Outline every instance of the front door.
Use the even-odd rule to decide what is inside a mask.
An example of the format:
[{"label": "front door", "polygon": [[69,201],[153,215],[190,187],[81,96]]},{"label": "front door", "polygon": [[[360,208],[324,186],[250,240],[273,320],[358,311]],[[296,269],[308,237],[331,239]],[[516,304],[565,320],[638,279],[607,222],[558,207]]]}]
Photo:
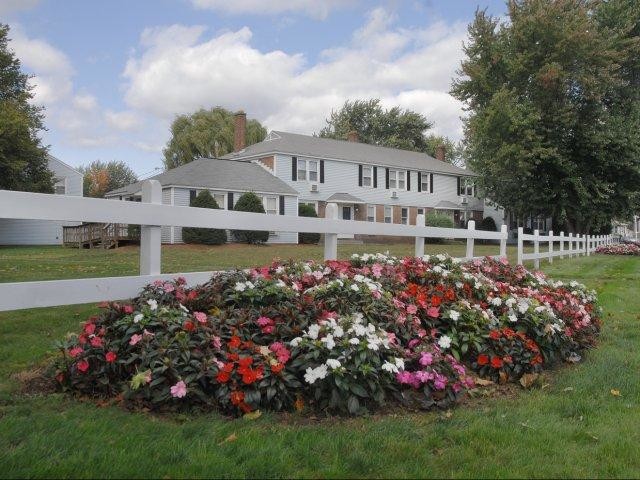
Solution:
[{"label": "front door", "polygon": [[352,210],[351,212],[352,207],[348,206],[344,206],[343,205],[342,210],[343,208],[342,219],[347,220],[351,220],[352,218]]},{"label": "front door", "polygon": [[[340,218],[343,220],[353,220],[353,206],[351,205],[342,205],[340,209],[341,213]],[[347,239],[352,239],[354,238],[354,234],[340,234],[339,233],[338,238]]]}]

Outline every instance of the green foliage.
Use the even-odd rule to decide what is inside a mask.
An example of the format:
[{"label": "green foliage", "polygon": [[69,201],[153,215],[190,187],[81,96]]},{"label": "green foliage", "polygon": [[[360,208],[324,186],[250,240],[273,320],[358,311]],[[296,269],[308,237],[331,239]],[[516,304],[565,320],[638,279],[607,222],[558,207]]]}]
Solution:
[{"label": "green foliage", "polygon": [[640,106],[638,90],[638,20],[640,16],[636,2],[618,1],[593,3],[581,0],[532,0],[508,3],[509,21],[504,23],[480,10],[469,28],[469,39],[464,48],[466,57],[452,86],[452,94],[467,105],[469,114],[465,120],[465,156],[470,167],[482,176],[480,185],[490,198],[517,215],[538,214],[553,216],[555,224],[564,224],[565,231],[594,231],[609,223],[611,219],[636,209],[640,182]]},{"label": "green foliage", "polygon": [[[308,233],[301,232],[299,235],[299,244],[317,244],[320,239],[320,233]],[[298,211],[298,215],[302,217],[312,217],[317,218],[317,214],[315,210],[311,205],[305,204],[299,204]]]},{"label": "green foliage", "polygon": [[29,75],[22,73],[20,61],[9,47],[9,26],[0,23],[0,189],[30,191],[52,193],[54,181],[53,173],[49,170],[47,148],[42,145],[39,135],[45,128],[43,124],[44,113],[42,107],[31,104],[33,97],[32,86],[28,85]]},{"label": "green foliage", "polygon": [[476,227],[477,230],[490,231],[497,231],[497,226],[495,220],[491,217],[484,217],[482,221]]},{"label": "green foliage", "polygon": [[125,162],[115,160],[107,162],[96,160],[87,165],[80,168],[79,170],[83,175],[83,186],[84,196],[100,198],[104,197],[105,193],[129,185],[138,181],[136,174]]},{"label": "green foliage", "polygon": [[[218,245],[224,244],[227,239],[226,230],[222,229],[184,227],[182,231],[182,235],[184,243],[195,244]],[[220,208],[215,200],[208,190],[205,190],[200,192],[190,204],[191,207],[218,209]]]},{"label": "green foliage", "polygon": [[[261,199],[254,192],[247,192],[239,198],[234,208],[235,211],[239,211],[261,213],[265,213],[264,207]],[[234,230],[233,233],[235,239],[240,242],[245,242],[251,244],[258,244],[266,242],[269,236],[269,231]]]},{"label": "green foliage", "polygon": [[[234,114],[220,106],[207,110],[201,109],[191,114],[180,115],[175,118],[171,126],[171,138],[163,151],[165,168],[170,169],[190,162],[200,157],[208,157],[217,158],[233,151],[234,147]],[[246,144],[250,145],[262,141],[266,135],[266,129],[256,120],[248,120],[246,128]]]},{"label": "green foliage", "polygon": [[[447,228],[454,228],[454,223],[453,219],[449,216],[441,213],[432,212],[425,215],[425,220],[426,226],[438,227]],[[444,239],[428,237],[424,239],[426,243],[436,244],[439,243],[444,243]]]}]

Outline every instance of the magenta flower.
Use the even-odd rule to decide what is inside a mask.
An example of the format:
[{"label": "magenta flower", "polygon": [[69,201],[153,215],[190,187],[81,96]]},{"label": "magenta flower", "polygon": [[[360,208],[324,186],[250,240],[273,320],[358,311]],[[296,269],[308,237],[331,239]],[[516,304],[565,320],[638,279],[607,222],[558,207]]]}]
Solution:
[{"label": "magenta flower", "polygon": [[429,352],[422,352],[419,360],[419,364],[423,366],[428,366],[432,364],[433,360],[433,355]]},{"label": "magenta flower", "polygon": [[262,316],[257,319],[257,322],[260,327],[264,327],[273,324],[273,320],[267,317],[263,316]]},{"label": "magenta flower", "polygon": [[182,398],[186,396],[187,392],[187,388],[185,383],[181,380],[171,387],[170,391],[172,396],[175,398]]}]

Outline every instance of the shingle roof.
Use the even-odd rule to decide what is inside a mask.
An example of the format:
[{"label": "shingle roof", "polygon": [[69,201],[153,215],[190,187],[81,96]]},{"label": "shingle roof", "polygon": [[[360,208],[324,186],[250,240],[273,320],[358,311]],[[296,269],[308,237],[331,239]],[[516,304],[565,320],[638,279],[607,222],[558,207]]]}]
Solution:
[{"label": "shingle roof", "polygon": [[445,162],[440,161],[428,155],[423,153],[342,140],[337,140],[310,136],[279,131],[273,131],[264,141],[249,146],[239,152],[233,152],[221,158],[237,159],[277,153],[333,159],[403,168],[413,170],[424,170],[455,175],[477,176],[472,171],[460,168]]},{"label": "shingle roof", "polygon": [[335,193],[329,197],[326,201],[328,202],[347,203],[358,203],[362,204],[366,202],[363,200],[348,193]]},{"label": "shingle roof", "polygon": [[[283,181],[268,172],[262,167],[254,163],[228,159],[219,159],[201,158],[149,178],[159,181],[163,187],[168,186],[181,186],[202,188],[219,189],[227,191],[251,191],[271,193],[297,195],[299,193]],[[130,195],[140,191],[142,182],[137,182],[125,187],[108,192],[108,196],[128,194]]]}]

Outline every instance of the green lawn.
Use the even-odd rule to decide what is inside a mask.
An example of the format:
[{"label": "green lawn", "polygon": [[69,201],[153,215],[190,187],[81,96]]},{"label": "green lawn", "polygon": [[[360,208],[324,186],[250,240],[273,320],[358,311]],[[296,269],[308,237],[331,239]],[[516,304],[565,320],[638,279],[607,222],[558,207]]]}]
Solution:
[{"label": "green lawn", "polygon": [[[81,320],[96,309],[92,306],[78,306],[0,313],[0,477],[182,477],[186,476],[265,477],[609,477],[640,477],[640,388],[639,317],[640,307],[640,257],[593,257],[559,261],[543,268],[556,278],[577,279],[597,289],[606,313],[600,348],[587,354],[585,362],[546,375],[543,389],[518,392],[515,398],[487,398],[453,410],[451,415],[436,412],[351,419],[309,420],[294,416],[266,415],[255,421],[227,420],[213,414],[164,418],[79,402],[64,395],[30,396],[20,393],[13,375],[42,362],[53,340],[76,327]],[[136,273],[136,250],[78,252],[61,249],[24,249],[0,249],[0,275],[3,281]],[[243,265],[266,262],[276,250],[281,257],[320,256],[318,247],[266,247],[253,249],[250,258],[244,249],[220,249],[216,255],[205,249],[165,249],[166,271],[220,268],[239,262]],[[392,253],[409,253],[412,246],[393,246]],[[367,246],[348,250],[374,251]],[[611,395],[611,389],[620,390],[620,396]]]}]

